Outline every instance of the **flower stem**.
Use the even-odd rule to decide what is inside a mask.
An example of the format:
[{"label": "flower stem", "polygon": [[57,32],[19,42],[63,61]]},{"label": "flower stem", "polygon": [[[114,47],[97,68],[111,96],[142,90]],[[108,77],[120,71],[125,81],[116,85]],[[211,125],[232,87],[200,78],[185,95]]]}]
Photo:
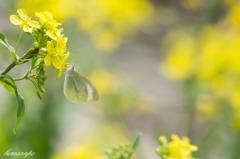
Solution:
[{"label": "flower stem", "polygon": [[[19,58],[18,62],[21,62],[23,60],[34,51],[39,48],[31,47],[23,56]],[[6,75],[15,65],[16,67],[16,63],[14,62],[13,62],[0,74],[2,75]]]},{"label": "flower stem", "polygon": [[26,58],[34,51],[39,48],[31,47],[23,56],[19,58],[19,62],[20,62]]},{"label": "flower stem", "polygon": [[15,62],[12,62],[1,74],[1,75],[5,75],[6,74],[16,65]]},{"label": "flower stem", "polygon": [[29,79],[33,84],[35,87],[37,91],[38,89],[36,83],[30,78]]},{"label": "flower stem", "polygon": [[15,52],[16,55],[17,53],[17,51],[20,40],[23,32],[23,29],[22,29],[18,40]]},{"label": "flower stem", "polygon": [[25,79],[25,76],[19,78],[15,78],[12,80],[16,81],[19,81]]}]

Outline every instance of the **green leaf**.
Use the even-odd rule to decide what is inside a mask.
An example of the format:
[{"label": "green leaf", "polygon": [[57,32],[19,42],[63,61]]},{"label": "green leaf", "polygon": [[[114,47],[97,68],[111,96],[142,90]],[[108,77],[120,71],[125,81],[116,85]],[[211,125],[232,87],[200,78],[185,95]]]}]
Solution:
[{"label": "green leaf", "polygon": [[132,147],[132,151],[129,155],[129,159],[131,159],[131,158],[136,151],[138,147],[140,141],[141,135],[142,134],[138,134],[138,136],[136,138],[134,143]]},{"label": "green leaf", "polygon": [[18,103],[17,118],[17,122],[13,132],[14,136],[17,134],[18,129],[20,125],[25,112],[25,106],[24,99],[19,93],[16,86],[14,81],[11,76],[5,75],[0,75],[0,83],[4,86],[6,90],[16,95],[16,96]]},{"label": "green leaf", "polygon": [[13,81],[7,77],[1,77],[4,75],[1,75],[0,82],[4,87],[5,89],[11,93],[15,94],[15,85]]},{"label": "green leaf", "polygon": [[4,34],[0,32],[0,43],[2,44],[6,47],[7,47],[11,54],[12,58],[12,59],[15,63],[17,61],[19,57],[16,55],[14,47],[10,46],[8,43],[7,39]]}]

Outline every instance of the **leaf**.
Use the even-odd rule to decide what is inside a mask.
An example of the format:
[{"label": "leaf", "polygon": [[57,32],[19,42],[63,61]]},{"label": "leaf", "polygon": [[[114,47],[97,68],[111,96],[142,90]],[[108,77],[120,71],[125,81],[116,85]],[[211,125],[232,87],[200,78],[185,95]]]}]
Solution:
[{"label": "leaf", "polygon": [[18,103],[17,118],[17,122],[13,132],[14,136],[17,134],[18,129],[20,125],[25,112],[25,106],[24,99],[19,93],[16,86],[14,81],[11,76],[5,75],[0,75],[0,82],[5,88],[5,89],[11,93],[15,94],[17,98]]},{"label": "leaf", "polygon": [[12,59],[15,63],[17,61],[19,57],[16,55],[14,47],[10,46],[8,43],[7,39],[4,34],[0,32],[0,43],[2,44],[6,47],[7,47],[11,54],[12,58]]},{"label": "leaf", "polygon": [[[0,78],[0,82],[4,87],[5,89],[11,93],[15,94],[15,86],[14,82],[10,79],[6,77],[2,77]],[[1,76],[3,76],[2,74]]]},{"label": "leaf", "polygon": [[129,159],[131,159],[132,156],[136,151],[138,147],[140,141],[141,135],[142,134],[138,134],[138,136],[136,138],[134,143],[132,147],[132,151],[129,155]]}]

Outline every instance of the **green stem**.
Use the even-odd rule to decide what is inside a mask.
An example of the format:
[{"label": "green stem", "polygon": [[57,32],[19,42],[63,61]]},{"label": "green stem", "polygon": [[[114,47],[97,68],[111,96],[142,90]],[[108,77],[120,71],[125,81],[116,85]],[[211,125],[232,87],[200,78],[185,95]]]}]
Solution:
[{"label": "green stem", "polygon": [[5,75],[6,74],[16,65],[15,62],[12,62],[1,74],[1,75]]},{"label": "green stem", "polygon": [[16,55],[17,53],[17,51],[20,40],[23,32],[23,29],[22,29],[18,40],[15,52]]},{"label": "green stem", "polygon": [[[31,47],[23,56],[19,58],[18,62],[20,62],[30,55],[33,51],[37,49],[36,47]],[[0,74],[2,75],[6,75],[15,65],[16,67],[16,63],[14,62],[13,62]]]},{"label": "green stem", "polygon": [[22,59],[23,60],[28,57],[31,53],[37,49],[37,47],[32,47],[21,57],[20,57],[19,61],[20,63]]},{"label": "green stem", "polygon": [[25,79],[26,79],[24,75],[23,77],[17,78],[12,79],[15,81],[19,81]]},{"label": "green stem", "polygon": [[29,79],[33,84],[35,87],[37,91],[38,89],[36,83],[30,78]]}]

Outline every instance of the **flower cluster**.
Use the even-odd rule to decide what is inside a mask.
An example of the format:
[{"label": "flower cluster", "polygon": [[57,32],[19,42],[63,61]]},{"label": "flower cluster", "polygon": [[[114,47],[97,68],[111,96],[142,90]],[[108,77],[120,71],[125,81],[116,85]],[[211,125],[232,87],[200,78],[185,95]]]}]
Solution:
[{"label": "flower cluster", "polygon": [[[161,64],[162,73],[169,78],[176,80],[186,81],[190,80],[194,81],[195,89],[197,96],[195,101],[200,114],[205,114],[206,118],[215,117],[219,114],[224,114],[224,112],[220,113],[222,108],[226,107],[226,110],[232,110],[233,114],[232,116],[234,121],[236,121],[234,125],[240,130],[239,124],[240,102],[239,98],[240,94],[240,65],[239,61],[240,55],[240,21],[239,17],[240,11],[240,2],[229,5],[225,16],[223,16],[216,24],[206,25],[199,29],[197,34],[195,31],[179,29],[171,31],[167,36],[165,41],[168,46],[168,55]],[[224,102],[217,102],[222,101]]]},{"label": "flower cluster", "polygon": [[131,145],[130,143],[125,144],[121,144],[118,146],[111,149],[107,149],[106,152],[106,153],[108,157],[108,159],[132,159],[133,154],[135,153],[138,147],[140,140],[141,135],[139,134],[136,138],[132,146]]},{"label": "flower cluster", "polygon": [[[93,44],[95,48],[101,51],[106,52],[110,52],[117,48],[124,39],[134,34],[137,29],[141,29],[149,26],[154,10],[152,4],[147,0],[130,0],[132,1],[124,0],[87,0],[89,1],[81,0],[70,0],[72,1],[64,0],[53,0],[50,2],[47,0],[38,1],[40,0],[20,0],[18,4],[21,7],[27,8],[31,14],[40,8],[41,10],[48,10],[55,14],[59,20],[64,20],[70,17],[76,19],[80,29],[84,31],[90,35]],[[28,4],[31,3],[31,6]]]},{"label": "flower cluster", "polygon": [[11,15],[10,17],[10,21],[15,25],[20,25],[20,29],[21,28],[26,32],[32,33],[34,27],[35,28],[39,28],[41,27],[39,23],[36,21],[32,21],[31,18],[30,19],[27,15],[27,12],[25,10],[21,9],[20,9],[17,11],[19,16],[15,15]]},{"label": "flower cluster", "polygon": [[106,153],[109,159],[129,159],[130,154],[132,151],[132,149],[130,143],[128,144],[122,144],[110,150],[111,149],[106,150]]},{"label": "flower cluster", "polygon": [[159,137],[159,141],[160,147],[158,147],[157,146],[156,151],[161,158],[164,159],[196,159],[192,157],[192,151],[197,151],[198,149],[198,147],[194,145],[191,145],[190,142],[189,138],[185,137],[184,136],[182,140],[175,134],[170,137],[174,140],[168,143],[167,139],[165,136],[161,136]]},{"label": "flower cluster", "polygon": [[49,12],[48,11],[42,12],[36,12],[35,15],[39,18],[40,24],[36,21],[32,21],[30,17],[28,17],[27,13],[24,9],[20,9],[16,12],[18,12],[18,16],[16,15],[12,15],[10,16],[10,20],[13,24],[18,25],[23,29],[23,31],[28,33],[32,35],[35,39],[35,41],[39,43],[40,47],[39,49],[41,50],[43,54],[42,58],[47,66],[51,66],[51,62],[55,68],[59,69],[58,77],[60,77],[62,74],[63,69],[69,67],[69,63],[66,63],[66,61],[69,56],[69,52],[65,53],[66,51],[66,44],[68,40],[68,38],[63,36],[65,35],[61,33],[64,32],[62,28],[58,29],[58,28],[61,24],[56,22],[58,21],[53,19],[53,15]]}]

